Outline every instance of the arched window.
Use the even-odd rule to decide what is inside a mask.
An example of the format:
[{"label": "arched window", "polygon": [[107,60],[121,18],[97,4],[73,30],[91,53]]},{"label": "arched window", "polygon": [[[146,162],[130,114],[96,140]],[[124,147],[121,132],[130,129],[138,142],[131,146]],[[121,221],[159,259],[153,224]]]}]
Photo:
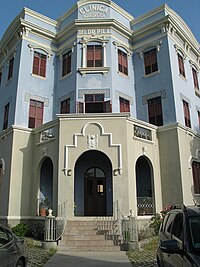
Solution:
[{"label": "arched window", "polygon": [[193,161],[192,165],[193,179],[194,193],[196,194],[200,194],[200,162]]}]

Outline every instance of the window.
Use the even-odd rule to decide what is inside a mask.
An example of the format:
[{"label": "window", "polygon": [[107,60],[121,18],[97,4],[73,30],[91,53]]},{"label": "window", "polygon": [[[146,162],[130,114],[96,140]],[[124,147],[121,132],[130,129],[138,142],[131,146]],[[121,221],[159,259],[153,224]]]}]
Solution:
[{"label": "window", "polygon": [[4,117],[3,126],[3,130],[7,129],[8,127],[8,123],[9,109],[9,102],[6,106],[5,104],[4,111]]},{"label": "window", "polygon": [[196,194],[200,194],[200,162],[193,161],[192,166],[193,179],[194,193]]},{"label": "window", "polygon": [[104,101],[104,94],[86,94],[85,97],[85,103],[78,102],[77,108],[77,112],[80,113],[108,113],[112,111],[112,108],[111,101]]},{"label": "window", "polygon": [[130,104],[129,100],[127,100],[123,98],[120,97],[119,99],[120,105],[120,112],[130,112]]},{"label": "window", "polygon": [[200,111],[197,111],[198,118],[199,128],[200,130]]},{"label": "window", "polygon": [[150,123],[157,126],[162,126],[163,124],[162,106],[161,103],[161,97],[158,97],[148,100],[148,109],[149,119],[149,123]]},{"label": "window", "polygon": [[195,88],[199,89],[199,86],[197,73],[196,69],[192,67],[192,72],[193,76],[194,86]]},{"label": "window", "polygon": [[8,76],[8,80],[12,78],[13,74],[14,58],[14,56],[10,59],[9,63],[9,67]]},{"label": "window", "polygon": [[38,52],[34,52],[33,69],[33,74],[44,77],[46,77],[46,60],[47,56]]},{"label": "window", "polygon": [[185,125],[186,127],[190,127],[191,128],[190,114],[189,109],[189,105],[184,99],[183,101],[183,105],[184,113]]},{"label": "window", "polygon": [[183,241],[183,215],[182,213],[178,213],[175,218],[173,225],[172,232],[172,236],[173,234],[172,239],[173,237],[173,236],[179,239],[179,240]]},{"label": "window", "polygon": [[179,72],[181,75],[185,77],[184,60],[182,54],[181,56],[179,52],[178,54],[178,58]]},{"label": "window", "polygon": [[71,71],[71,58],[72,52],[70,49],[70,51],[63,55],[62,70],[62,76],[64,76],[70,73]]},{"label": "window", "polygon": [[147,75],[156,71],[158,71],[157,56],[156,49],[157,48],[153,49],[144,53],[144,59],[145,71],[145,75]]},{"label": "window", "polygon": [[61,114],[71,113],[70,112],[70,98],[67,99],[61,102],[61,111],[60,109]]},{"label": "window", "polygon": [[38,127],[43,124],[43,111],[44,103],[39,101],[34,100],[30,100],[29,116],[29,120],[28,127],[30,128],[34,128]]},{"label": "window", "polygon": [[127,54],[124,52],[118,49],[118,68],[119,72],[124,73],[122,74],[128,75],[128,63]]},{"label": "window", "polygon": [[87,48],[87,67],[103,67],[103,52],[102,48],[103,49],[101,45],[88,45]]},{"label": "window", "polygon": [[175,217],[175,214],[172,213],[172,214],[167,215],[167,219],[165,219],[166,224],[165,225],[164,229],[165,233],[167,236],[171,236],[171,232],[173,221]]}]

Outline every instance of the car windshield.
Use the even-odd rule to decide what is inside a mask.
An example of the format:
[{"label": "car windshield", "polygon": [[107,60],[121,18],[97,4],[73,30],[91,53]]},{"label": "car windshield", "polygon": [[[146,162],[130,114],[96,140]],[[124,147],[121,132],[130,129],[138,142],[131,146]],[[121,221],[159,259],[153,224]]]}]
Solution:
[{"label": "car windshield", "polygon": [[189,220],[190,229],[192,242],[194,249],[199,251],[200,249],[200,216],[196,217],[190,217]]}]

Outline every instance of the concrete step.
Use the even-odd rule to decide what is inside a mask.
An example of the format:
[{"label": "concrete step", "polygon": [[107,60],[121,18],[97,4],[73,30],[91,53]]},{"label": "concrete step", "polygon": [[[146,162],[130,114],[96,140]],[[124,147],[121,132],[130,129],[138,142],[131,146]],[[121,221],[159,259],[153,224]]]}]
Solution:
[{"label": "concrete step", "polygon": [[72,245],[67,245],[63,246],[59,245],[58,247],[58,251],[94,251],[111,252],[119,252],[120,250],[120,246],[116,246],[112,245],[108,246],[84,246],[76,245],[78,246]]},{"label": "concrete step", "polygon": [[71,240],[67,239],[69,240],[63,240],[59,241],[59,244],[62,245],[79,246],[87,246],[85,247],[92,246],[112,246],[113,244],[113,240]]},{"label": "concrete step", "polygon": [[62,240],[105,240],[105,237],[102,235],[95,235],[97,234],[91,235],[74,235],[70,233],[68,235],[64,235],[62,238]]}]

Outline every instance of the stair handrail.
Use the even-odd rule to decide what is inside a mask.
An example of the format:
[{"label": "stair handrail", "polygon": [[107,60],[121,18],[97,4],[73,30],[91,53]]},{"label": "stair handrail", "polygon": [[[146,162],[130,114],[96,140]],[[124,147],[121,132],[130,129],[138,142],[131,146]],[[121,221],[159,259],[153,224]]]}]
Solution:
[{"label": "stair handrail", "polygon": [[64,233],[67,221],[67,201],[64,202],[58,205],[57,212],[57,216],[47,216],[45,219],[45,241],[51,241],[56,242],[60,239],[63,234]]}]

